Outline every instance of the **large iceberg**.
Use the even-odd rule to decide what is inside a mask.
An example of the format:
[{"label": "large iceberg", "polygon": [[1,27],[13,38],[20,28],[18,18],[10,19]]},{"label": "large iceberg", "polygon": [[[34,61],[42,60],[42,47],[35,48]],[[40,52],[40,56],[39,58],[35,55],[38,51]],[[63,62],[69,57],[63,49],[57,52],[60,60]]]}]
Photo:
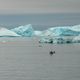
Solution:
[{"label": "large iceberg", "polygon": [[57,37],[44,37],[40,38],[40,41],[38,42],[45,43],[58,44],[62,44],[69,43],[67,44],[72,43],[73,43],[73,38],[71,37],[63,37],[59,36]]},{"label": "large iceberg", "polygon": [[16,27],[17,28],[11,29],[11,30],[20,35],[26,37],[30,37],[34,35],[34,31],[31,24],[28,24],[28,25]]},{"label": "large iceberg", "polygon": [[39,35],[40,36],[45,37],[45,36],[47,37],[50,36],[48,37],[52,36],[50,37],[54,36],[52,37],[57,36],[78,36],[80,33],[80,31],[76,31],[72,29],[74,28],[71,26],[72,27],[67,26],[65,27],[56,27],[50,28],[41,32]]},{"label": "large iceberg", "polygon": [[48,30],[40,31],[36,30],[38,31],[36,31],[33,29],[31,24],[27,24],[29,25],[21,26],[18,27],[10,30],[14,31],[16,34],[23,36],[28,37],[36,36],[40,38],[40,41],[38,42],[47,43],[56,43],[60,44],[65,43],[71,43],[80,42],[80,25],[70,26],[59,26],[46,29]]},{"label": "large iceberg", "polygon": [[63,26],[59,27],[61,26],[49,28],[45,30],[42,31],[36,30],[33,29],[31,24],[28,24],[28,25],[16,27],[16,28],[9,30],[5,28],[0,28],[0,36],[15,36],[30,37],[35,36],[39,37],[39,42],[46,43],[55,43],[59,44],[66,43],[80,43],[80,25],[70,26]]},{"label": "large iceberg", "polygon": [[5,37],[3,36],[7,37],[6,36],[8,37],[12,37],[21,36],[17,34],[16,33],[5,28],[0,28],[0,37]]},{"label": "large iceberg", "polygon": [[27,24],[29,25],[22,26],[16,27],[18,28],[10,29],[13,31],[22,36],[28,36],[26,37],[37,36],[44,36],[42,37],[49,36],[54,36],[52,37],[57,36],[76,36],[80,35],[80,25],[70,26],[65,26],[57,27],[53,27],[43,31],[34,31],[34,29],[33,29],[31,24]]},{"label": "large iceberg", "polygon": [[[79,37],[80,33],[80,25],[75,25],[77,26],[70,26],[60,27],[56,27],[50,28],[42,32],[40,40],[40,42],[51,43],[59,43],[57,44],[62,43],[60,44],[65,43],[70,43],[79,42],[80,37],[79,39],[80,35]],[[77,37],[74,36],[79,36]],[[74,37],[75,37],[75,38],[74,39]]]}]

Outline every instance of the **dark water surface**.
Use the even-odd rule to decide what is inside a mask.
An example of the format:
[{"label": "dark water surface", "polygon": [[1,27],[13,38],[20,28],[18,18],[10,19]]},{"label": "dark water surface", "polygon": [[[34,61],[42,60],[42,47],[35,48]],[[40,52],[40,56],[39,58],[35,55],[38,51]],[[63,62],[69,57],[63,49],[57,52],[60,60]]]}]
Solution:
[{"label": "dark water surface", "polygon": [[[33,39],[29,38],[31,39],[27,39],[15,38],[17,39],[12,38],[8,39],[10,38],[0,38],[0,80],[80,80],[80,44],[64,44],[60,45],[60,44],[58,45],[54,44],[56,45],[46,44],[39,44],[37,40],[35,38]],[[50,56],[49,53],[50,50],[52,50],[56,52],[55,55]]]}]

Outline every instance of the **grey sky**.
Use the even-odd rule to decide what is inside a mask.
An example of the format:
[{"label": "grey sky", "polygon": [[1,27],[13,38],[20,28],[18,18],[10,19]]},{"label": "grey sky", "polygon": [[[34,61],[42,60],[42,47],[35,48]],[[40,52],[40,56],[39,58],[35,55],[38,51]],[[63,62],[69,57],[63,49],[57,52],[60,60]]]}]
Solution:
[{"label": "grey sky", "polygon": [[19,14],[34,13],[72,13],[72,12],[76,13],[80,13],[80,0],[0,0],[0,14]]}]

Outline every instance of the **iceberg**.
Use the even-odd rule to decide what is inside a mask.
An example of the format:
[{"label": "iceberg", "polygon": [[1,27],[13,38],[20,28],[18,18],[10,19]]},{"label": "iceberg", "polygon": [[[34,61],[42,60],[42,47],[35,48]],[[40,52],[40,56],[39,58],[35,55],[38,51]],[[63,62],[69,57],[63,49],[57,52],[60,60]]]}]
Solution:
[{"label": "iceberg", "polygon": [[42,31],[34,31],[34,36],[40,36],[42,33]]},{"label": "iceberg", "polygon": [[[60,26],[49,28],[43,31],[35,30],[33,29],[31,24],[27,24],[29,25],[20,26],[13,29],[11,29],[11,31],[7,29],[2,29],[0,30],[0,34],[1,36],[6,35],[12,35],[17,36],[30,37],[34,36],[39,37],[39,42],[44,43],[51,43],[55,44],[55,43],[59,44],[68,43],[80,43],[80,25],[68,26]],[[3,33],[5,34],[2,34]]]},{"label": "iceberg", "polygon": [[80,35],[73,38],[73,43],[80,43]]},{"label": "iceberg", "polygon": [[42,33],[38,36],[44,37],[48,37],[52,36],[53,33],[52,32],[48,30],[46,30],[42,31]]},{"label": "iceberg", "polygon": [[48,37],[43,37],[41,38],[40,38],[39,42],[42,43],[53,43],[53,39]]},{"label": "iceberg", "polygon": [[37,36],[41,37],[40,36],[45,37],[49,36],[50,37],[54,36],[52,37],[57,36],[76,36],[80,35],[80,25],[70,26],[63,26],[59,27],[61,26],[57,27],[53,27],[43,31],[34,31],[34,29],[33,29],[31,24],[27,24],[29,25],[22,26],[16,27],[18,28],[11,29],[11,30],[20,35],[23,36],[28,37]]},{"label": "iceberg", "polygon": [[53,34],[53,36],[76,36],[80,34],[80,32],[78,31],[76,31],[72,30],[72,27],[53,27],[55,28],[50,28],[49,31],[51,31]]},{"label": "iceberg", "polygon": [[13,31],[19,35],[26,37],[30,37],[34,35],[34,31],[31,24],[27,24],[29,25],[21,26],[18,27],[10,30]]},{"label": "iceberg", "polygon": [[47,36],[51,37],[54,36],[52,37],[57,36],[78,36],[80,33],[80,31],[74,31],[72,25],[71,27],[67,26],[65,27],[56,27],[50,28],[46,30],[42,31],[42,33],[38,36],[40,36],[44,37],[42,36],[46,37],[44,36],[48,37]]},{"label": "iceberg", "polygon": [[[42,32],[42,34],[40,35],[42,37],[40,38],[40,42],[42,42],[43,43],[44,42],[44,43],[58,43],[58,44],[62,44],[62,43],[74,43],[74,42],[80,42],[80,36],[79,36],[80,35],[80,25],[76,25],[76,26],[65,26],[65,27],[52,27],[52,28],[50,28]],[[76,35],[77,37],[75,37]],[[75,38],[74,37],[75,37]]]},{"label": "iceberg", "polygon": [[76,25],[71,28],[73,31],[76,31],[80,32],[80,25]]},{"label": "iceberg", "polygon": [[16,33],[5,28],[0,28],[0,37],[5,37],[3,36],[7,37],[6,36],[8,37],[12,37],[21,36],[17,34]]},{"label": "iceberg", "polygon": [[53,38],[49,37],[42,37],[39,42],[44,43],[45,43],[58,44],[62,44],[69,43],[67,44],[72,43],[73,43],[73,38],[71,37],[51,37]]}]

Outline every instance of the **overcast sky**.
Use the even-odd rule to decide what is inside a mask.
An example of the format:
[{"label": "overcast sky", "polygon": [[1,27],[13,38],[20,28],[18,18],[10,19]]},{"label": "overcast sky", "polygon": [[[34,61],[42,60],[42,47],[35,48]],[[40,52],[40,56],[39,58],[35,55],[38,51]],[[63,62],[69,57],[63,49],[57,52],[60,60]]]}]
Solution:
[{"label": "overcast sky", "polygon": [[19,14],[34,13],[80,13],[80,0],[0,0],[0,14]]}]

